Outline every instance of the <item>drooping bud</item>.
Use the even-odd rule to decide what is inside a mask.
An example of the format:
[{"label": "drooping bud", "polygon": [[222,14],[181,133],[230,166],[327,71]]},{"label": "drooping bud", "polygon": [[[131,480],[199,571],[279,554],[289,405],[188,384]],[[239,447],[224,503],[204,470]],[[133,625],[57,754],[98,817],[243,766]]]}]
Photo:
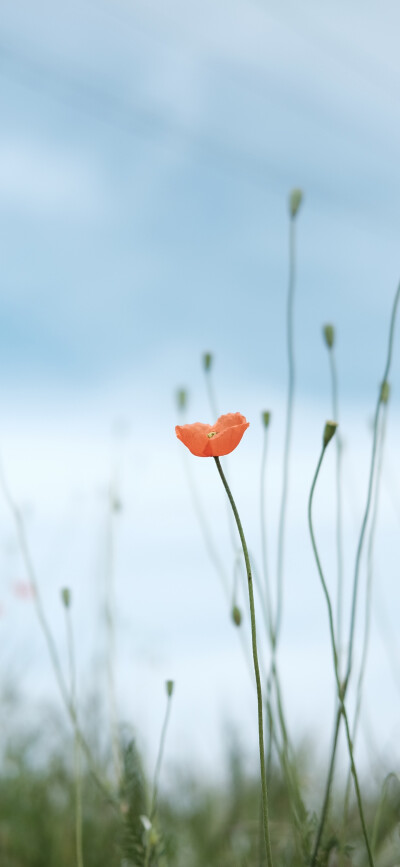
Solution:
[{"label": "drooping bud", "polygon": [[66,588],[62,588],[61,593],[62,602],[66,609],[70,608],[71,600],[71,594],[70,589],[65,587]]},{"label": "drooping bud", "polygon": [[233,622],[234,622],[237,627],[241,626],[242,616],[240,609],[235,604],[234,606],[231,613]]},{"label": "drooping bud", "polygon": [[333,346],[335,341],[335,330],[333,324],[327,324],[323,326],[323,333],[326,345],[330,350]]},{"label": "drooping bud", "polygon": [[325,425],[323,437],[323,445],[324,449],[325,449],[335,434],[339,423],[332,421],[327,421]]},{"label": "drooping bud", "polygon": [[303,197],[303,193],[301,189],[295,188],[290,192],[289,203],[289,209],[291,218],[295,218],[301,205]]},{"label": "drooping bud", "polygon": [[268,427],[270,423],[271,414],[270,411],[263,411],[262,414],[262,418],[263,424],[265,428],[269,428]]},{"label": "drooping bud", "polygon": [[203,354],[203,363],[204,369],[207,373],[211,368],[213,360],[213,356],[211,352],[207,352]]},{"label": "drooping bud", "polygon": [[166,684],[166,690],[168,698],[169,698],[172,696],[174,689],[174,681],[172,680],[167,680],[165,686]]},{"label": "drooping bud", "polygon": [[384,380],[381,385],[380,398],[381,403],[387,404],[389,400],[390,394],[390,385],[388,381]]},{"label": "drooping bud", "polygon": [[181,388],[177,390],[176,394],[176,398],[178,410],[183,410],[185,409],[187,405],[188,395],[186,389],[182,388]]}]

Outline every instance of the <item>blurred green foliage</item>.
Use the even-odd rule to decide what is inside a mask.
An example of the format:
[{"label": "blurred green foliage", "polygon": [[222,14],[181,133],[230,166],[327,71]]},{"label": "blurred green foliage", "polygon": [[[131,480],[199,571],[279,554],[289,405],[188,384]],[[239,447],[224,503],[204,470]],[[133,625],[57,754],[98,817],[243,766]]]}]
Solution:
[{"label": "blurred green foliage", "polygon": [[[177,769],[168,796],[160,794],[159,809],[151,826],[148,818],[150,787],[134,738],[128,738],[122,743],[124,770],[117,805],[106,801],[89,771],[83,768],[83,850],[85,867],[232,867],[260,867],[264,866],[260,813],[260,787],[258,778],[249,776],[244,756],[237,743],[230,743],[227,759],[227,779],[221,786],[200,784]],[[45,728],[36,733],[12,733],[2,754],[0,781],[0,867],[69,867],[76,864],[75,835],[75,789],[72,734],[62,727],[54,744]],[[377,863],[387,865],[398,863],[399,851],[400,783],[396,776],[392,775],[385,783],[382,800],[379,805],[379,793],[366,802],[371,828],[378,813],[379,822],[376,827]],[[299,859],[294,832],[290,820],[290,806],[285,784],[277,769],[272,768],[270,783],[270,812],[272,841],[275,865],[295,865],[308,862]],[[341,799],[338,795],[331,811],[318,864],[332,867],[339,862]],[[350,814],[345,845],[342,849],[341,863],[345,866],[363,862],[364,850],[356,807]],[[311,756],[305,753],[296,758],[296,772],[304,784],[311,779]],[[310,815],[305,834],[312,834],[315,826],[314,817]],[[103,756],[101,771],[105,775],[110,771],[110,762]],[[42,754],[45,741],[52,744],[47,754]],[[93,743],[93,753],[99,757],[98,744]]]}]

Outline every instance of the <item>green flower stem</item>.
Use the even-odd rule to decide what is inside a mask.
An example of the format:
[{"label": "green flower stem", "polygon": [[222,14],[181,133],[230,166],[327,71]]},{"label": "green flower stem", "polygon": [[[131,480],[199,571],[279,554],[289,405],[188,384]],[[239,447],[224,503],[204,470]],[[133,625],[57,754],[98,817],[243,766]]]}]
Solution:
[{"label": "green flower stem", "polygon": [[[365,607],[365,620],[363,641],[360,666],[356,692],[356,704],[352,732],[352,741],[354,745],[357,734],[362,702],[362,692],[369,646],[371,614],[372,596],[373,562],[375,535],[379,503],[380,486],[382,475],[382,468],[387,421],[388,403],[384,403],[382,421],[380,427],[380,436],[378,437],[377,466],[374,501],[369,534],[367,554],[367,583]],[[350,775],[346,786],[343,815],[345,824],[347,819],[350,789]]]},{"label": "green flower stem", "polygon": [[70,699],[76,718],[76,724],[74,727],[74,763],[75,785],[75,831],[76,849],[77,867],[84,867],[82,839],[82,790],[81,761],[77,710],[76,687],[76,671],[74,647],[70,606],[65,607],[68,654],[69,658],[70,680]]},{"label": "green flower stem", "polygon": [[320,456],[314,476],[310,492],[308,508],[308,518],[311,540],[315,559],[328,610],[329,626],[334,665],[334,669],[341,715],[344,720],[351,767],[355,788],[360,818],[370,867],[374,867],[374,862],[370,845],[366,826],[359,782],[354,760],[353,748],[347,714],[344,702],[344,689],[340,682],[337,650],[335,637],[332,606],[328,589],[325,580],[316,544],[312,518],[312,511],[313,497],[320,470],[326,449],[325,443],[322,448]]},{"label": "green flower stem", "polygon": [[322,810],[317,832],[317,834],[311,858],[310,867],[315,867],[318,853],[327,816],[335,763],[336,752],[342,712],[341,705],[339,705],[336,716],[332,750],[331,753],[331,757],[325,791]]},{"label": "green flower stem", "polygon": [[[343,557],[342,534],[342,505],[341,482],[341,466],[342,446],[340,433],[336,433],[336,534],[337,556],[337,609],[336,613],[337,635],[337,642],[339,657],[342,646],[342,619],[343,597]],[[335,360],[334,347],[331,346],[328,353],[331,379],[332,405],[332,418],[339,421],[338,402],[338,391],[336,361]]]},{"label": "green flower stem", "polygon": [[80,745],[85,755],[93,777],[106,800],[119,810],[119,804],[111,792],[107,781],[102,779],[99,774],[89,746],[79,726],[75,709],[71,701],[62,670],[53,636],[47,621],[26,536],[24,524],[21,514],[12,497],[6,482],[1,464],[0,465],[0,483],[6,500],[15,522],[21,553],[28,577],[34,592],[33,595],[36,613],[46,642],[49,654],[62,699],[72,724],[78,735]]},{"label": "green flower stem", "polygon": [[[373,443],[366,505],[359,540],[356,557],[353,589],[347,665],[344,687],[346,691],[352,667],[354,637],[360,566],[364,540],[371,504],[373,483],[375,472],[378,432],[380,412],[382,404],[381,399],[381,393],[379,393],[375,413],[373,431]],[[391,316],[386,364],[382,381],[383,383],[388,381],[393,349],[395,323],[398,303],[400,298],[400,282],[395,295]]]},{"label": "green flower stem", "polygon": [[381,819],[384,805],[386,799],[388,786],[391,779],[396,779],[396,775],[392,772],[387,775],[383,783],[381,795],[378,806],[374,822],[371,844],[372,849],[373,853],[376,850],[378,834]]},{"label": "green flower stem", "polygon": [[152,798],[150,814],[150,820],[153,821],[156,811],[157,805],[159,781],[162,763],[169,720],[172,700],[172,694],[167,694],[167,704],[161,735],[154,777]]},{"label": "green flower stem", "polygon": [[262,456],[260,478],[260,504],[261,536],[262,560],[266,598],[268,621],[267,625],[271,646],[273,645],[273,632],[272,611],[271,594],[269,576],[267,548],[266,517],[266,502],[265,489],[268,442],[268,432],[269,428],[264,427],[264,435]]},{"label": "green flower stem", "polygon": [[[373,444],[371,457],[368,490],[365,511],[361,528],[356,556],[351,614],[348,657],[346,675],[342,687],[342,696],[344,701],[347,690],[349,679],[351,673],[353,645],[355,626],[356,607],[361,557],[366,529],[371,503],[372,491],[375,468],[379,420],[381,404],[381,390],[380,388],[376,406],[373,429]],[[399,284],[394,299],[391,315],[386,362],[382,382],[388,381],[392,355],[397,308],[400,296],[400,282]],[[337,736],[333,744],[329,775],[327,781],[325,801],[329,799],[330,784],[332,777],[336,753],[337,741]],[[320,824],[319,834],[321,835],[323,825]],[[341,715],[339,715],[338,724],[340,724]]]},{"label": "green flower stem", "polygon": [[231,492],[224,474],[218,457],[214,457],[215,462],[231,506],[241,541],[247,574],[251,621],[252,645],[254,668],[257,692],[258,714],[259,746],[261,777],[264,835],[268,867],[272,867],[272,858],[268,814],[268,803],[264,748],[263,723],[263,704],[257,648],[253,582],[250,561],[246,542],[240,518]]},{"label": "green flower stem", "polygon": [[[161,734],[159,747],[155,770],[149,819],[152,825],[156,814],[158,794],[159,781],[165,744],[166,736],[169,720],[171,708],[172,696],[173,693],[167,692],[167,705],[163,724]],[[150,861],[151,849],[152,847],[151,828],[148,833],[145,857],[144,867],[148,867]]]},{"label": "green flower stem", "polygon": [[109,706],[109,719],[115,779],[119,788],[121,782],[123,761],[119,735],[118,717],[115,682],[115,657],[116,649],[115,626],[115,597],[114,576],[115,570],[114,566],[115,556],[115,522],[116,512],[115,505],[118,501],[118,494],[116,481],[110,487],[108,499],[108,508],[106,538],[105,575],[105,604],[104,608],[107,638],[107,675]]},{"label": "green flower stem", "polygon": [[[183,463],[192,500],[203,538],[208,555],[220,579],[228,605],[231,605],[231,596],[229,586],[229,579],[219,555],[196,487],[191,468],[191,462],[189,454],[185,451],[181,450]],[[236,631],[240,640],[247,667],[252,678],[252,663],[251,656],[243,629],[239,628]]]},{"label": "green flower stem", "polygon": [[293,334],[293,316],[296,260],[295,255],[295,220],[293,216],[290,221],[289,246],[289,275],[287,305],[287,320],[286,324],[287,330],[288,374],[288,385],[283,468],[283,480],[280,511],[278,534],[277,588],[277,604],[274,634],[275,643],[277,642],[280,631],[282,617],[284,562],[284,550],[286,523],[287,502],[289,478],[289,463],[292,428],[293,406],[295,379],[295,368]]}]

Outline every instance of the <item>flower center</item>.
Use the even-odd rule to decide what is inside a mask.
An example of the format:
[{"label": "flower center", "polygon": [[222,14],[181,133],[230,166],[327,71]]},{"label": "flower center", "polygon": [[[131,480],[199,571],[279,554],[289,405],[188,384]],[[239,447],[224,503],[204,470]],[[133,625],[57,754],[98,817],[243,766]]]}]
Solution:
[{"label": "flower center", "polygon": [[218,432],[214,431],[210,431],[207,435],[207,437],[211,439],[212,438],[217,435],[215,434]]}]

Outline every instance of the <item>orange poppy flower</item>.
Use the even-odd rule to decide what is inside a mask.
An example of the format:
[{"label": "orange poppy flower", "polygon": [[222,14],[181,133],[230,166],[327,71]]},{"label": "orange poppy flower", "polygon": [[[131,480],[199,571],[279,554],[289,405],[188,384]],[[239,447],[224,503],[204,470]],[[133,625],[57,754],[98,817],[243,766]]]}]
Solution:
[{"label": "orange poppy flower", "polygon": [[249,424],[244,416],[239,413],[230,413],[220,417],[214,425],[200,423],[188,424],[181,426],[176,426],[175,430],[177,436],[194,456],[205,457],[220,457],[228,454],[236,448]]}]

